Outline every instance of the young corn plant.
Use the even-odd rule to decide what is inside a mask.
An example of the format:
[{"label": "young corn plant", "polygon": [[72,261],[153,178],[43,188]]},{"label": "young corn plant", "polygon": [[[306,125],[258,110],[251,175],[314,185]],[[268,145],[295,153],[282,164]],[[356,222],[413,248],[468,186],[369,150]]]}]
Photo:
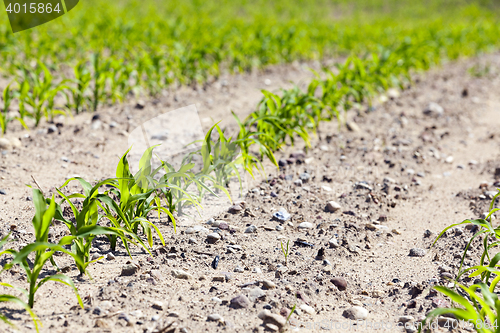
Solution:
[{"label": "young corn plant", "polygon": [[8,123],[12,121],[14,119],[11,117],[9,117],[9,109],[10,105],[12,102],[14,95],[10,87],[11,85],[10,83],[4,90],[2,95],[3,103],[3,107],[1,111],[0,109],[0,128],[2,132],[2,134],[6,134],[7,128]]},{"label": "young corn plant", "polygon": [[106,101],[106,83],[110,67],[110,62],[108,61],[104,62],[104,64],[101,64],[102,59],[101,54],[98,52],[91,55],[91,62],[93,70],[93,75],[92,98],[91,100],[92,104],[92,110],[94,113],[97,109],[99,101]]},{"label": "young corn plant", "polygon": [[[0,294],[0,304],[5,303],[11,303],[20,306],[27,312],[28,312],[35,326],[36,331],[39,332],[39,327],[41,324],[39,319],[31,309],[29,305],[17,297],[9,294]],[[16,330],[17,328],[12,322],[8,320],[8,318],[0,313],[0,320],[4,322]],[[9,284],[0,282],[0,286],[16,289],[16,288]]]},{"label": "young corn plant", "polygon": [[[28,295],[28,306],[33,309],[35,294],[39,288],[49,281],[53,281],[62,283],[72,288],[76,296],[81,307],[83,308],[83,304],[76,287],[71,279],[63,274],[57,274],[48,276],[39,280],[39,276],[47,261],[51,260],[54,265],[53,255],[56,251],[60,251],[72,256],[76,263],[83,266],[83,263],[79,257],[73,253],[66,250],[64,246],[70,243],[67,238],[62,238],[58,244],[48,243],[48,239],[49,229],[56,212],[56,203],[53,196],[48,205],[40,190],[34,188],[33,193],[33,202],[35,206],[35,215],[32,221],[35,233],[35,242],[27,245],[18,251],[12,249],[8,249],[0,252],[0,256],[5,254],[9,254],[14,257],[11,261],[4,265],[2,272],[9,269],[15,265],[20,264],[26,272],[29,288],[25,293]],[[33,252],[34,258],[30,264],[28,258]]]},{"label": "young corn plant", "polygon": [[205,181],[210,181],[212,186],[224,191],[229,197],[229,194],[225,188],[219,185],[215,179],[210,175],[202,172],[196,173],[193,170],[197,164],[192,162],[192,158],[193,154],[188,154],[183,160],[180,167],[177,169],[172,165],[165,161],[161,161],[161,167],[164,173],[158,181],[161,186],[161,190],[170,213],[176,212],[180,215],[182,215],[185,207],[192,206],[197,209],[202,208],[201,203],[203,197],[206,192],[217,195]]},{"label": "young corn plant", "polygon": [[284,246],[282,241],[281,243],[280,241],[281,245],[281,249],[285,259],[285,266],[287,266],[287,259],[289,255],[290,252],[288,251],[290,250],[289,247],[290,240],[288,240],[286,244],[286,251]]},{"label": "young corn plant", "polygon": [[[450,288],[440,286],[436,286],[435,289],[447,296],[459,307],[443,308],[439,308],[434,310],[428,314],[426,321],[431,321],[439,315],[444,314],[452,314],[459,320],[463,320],[469,322],[475,331],[487,333],[500,331],[498,320],[500,313],[500,301],[495,291],[496,286],[500,281],[500,265],[498,264],[500,260],[500,252],[491,257],[490,254],[491,249],[500,245],[500,227],[494,228],[491,223],[492,214],[500,210],[493,206],[500,195],[500,190],[493,198],[491,202],[489,212],[485,219],[470,220],[466,220],[460,223],[452,225],[444,229],[438,236],[432,245],[448,230],[453,227],[464,224],[474,224],[480,228],[471,238],[466,247],[462,256],[460,267],[455,281],[455,285],[462,290],[461,294]],[[462,270],[462,268],[466,255],[474,239],[481,235],[484,237],[483,242],[483,251],[479,265]],[[457,282],[465,273],[470,273],[469,278],[480,277],[481,282],[468,287],[464,286]],[[497,276],[490,281],[492,274]],[[494,239],[494,241],[489,243],[488,239]],[[485,264],[485,260],[489,260],[489,264]],[[480,295],[477,294],[480,289]]]},{"label": "young corn plant", "polygon": [[[26,310],[30,315],[38,333],[39,327],[40,322],[38,318],[27,304],[19,298],[15,296],[8,294],[0,294],[0,303],[12,303],[20,306]],[[6,316],[0,313],[0,320],[11,326],[11,327],[16,328],[14,324],[8,320]],[[4,245],[8,242],[10,234],[9,234],[0,240],[0,252]],[[15,289],[22,292],[26,292],[24,290],[20,290],[9,284],[0,281],[0,286],[7,287],[5,288]],[[1,251],[0,254],[1,256]]]},{"label": "young corn plant", "polygon": [[[216,124],[210,128],[206,135],[199,152],[203,161],[203,167],[199,174],[209,175],[214,174],[215,181],[213,183],[216,193],[220,190],[225,190],[231,177],[237,177],[240,184],[240,189],[242,186],[242,182],[240,173],[237,167],[243,164],[243,155],[240,154],[240,146],[238,141],[231,138],[233,137],[226,137],[223,130]],[[216,141],[212,140],[212,135],[215,128],[218,136]],[[227,196],[229,196],[229,192],[225,191]]]},{"label": "young corn plant", "polygon": [[[257,169],[261,174],[264,170],[261,160],[265,155],[277,168],[278,167],[278,163],[274,156],[272,147],[276,146],[277,144],[274,138],[266,132],[254,132],[251,128],[253,123],[247,120],[245,123],[241,122],[233,111],[233,115],[239,127],[239,130],[236,143],[240,146],[243,164],[243,168],[254,178],[253,170]],[[262,121],[268,121],[271,123],[277,119],[273,116],[265,116],[253,118],[253,120],[257,122]],[[258,148],[260,155],[260,161],[253,153],[251,149],[255,144]]]},{"label": "young corn plant", "polygon": [[[139,172],[134,176],[130,171],[127,155],[130,149],[124,154],[117,165],[116,174],[116,178],[109,184],[113,187],[110,191],[117,199],[118,203],[112,200],[106,199],[103,203],[103,208],[106,213],[106,217],[118,228],[122,228],[131,234],[137,235],[140,226],[151,248],[153,244],[152,233],[152,228],[156,231],[163,245],[164,243],[163,236],[157,226],[148,219],[148,214],[153,211],[157,211],[159,217],[161,212],[165,213],[171,218],[175,226],[175,221],[171,212],[160,205],[160,189],[164,186],[153,178],[160,168],[152,171],[151,164],[152,152],[155,147],[150,147],[144,153],[139,163]],[[116,247],[117,235],[109,235],[112,250]],[[145,244],[137,236],[136,241],[149,251]]]},{"label": "young corn plant", "polygon": [[[419,323],[419,333],[423,328],[427,328],[427,323],[432,323],[432,321],[440,315],[449,314],[453,315],[456,319],[469,326],[468,328],[480,333],[498,333],[500,330],[499,324],[500,306],[500,301],[497,294],[493,291],[496,284],[489,286],[482,282],[469,287],[459,284],[456,285],[462,290],[462,295],[449,288],[441,286],[433,287],[437,290],[448,297],[457,305],[449,308],[437,308],[430,312],[422,323]],[[458,324],[452,328],[464,325]]]},{"label": "young corn plant", "polygon": [[[85,274],[87,266],[95,261],[90,261],[90,251],[94,238],[99,235],[105,235],[114,239],[121,238],[128,253],[130,254],[128,242],[136,244],[141,242],[140,238],[129,230],[124,229],[117,225],[111,227],[99,226],[102,217],[114,218],[111,214],[103,215],[99,214],[99,208],[105,210],[110,205],[117,204],[105,193],[99,193],[99,188],[106,185],[114,185],[113,179],[106,179],[92,186],[82,178],[77,177],[68,179],[57,191],[63,199],[56,207],[55,219],[65,223],[69,230],[71,236],[67,236],[63,239],[71,244],[71,252],[80,259],[76,264],[81,276]],[[63,193],[62,189],[74,180],[79,181],[84,193],[74,193],[68,196]],[[61,205],[64,201],[68,204],[73,214],[73,220],[69,220],[64,217]],[[83,199],[82,208],[79,210],[71,200],[75,198]]]},{"label": "young corn plant", "polygon": [[72,102],[68,99],[67,104],[72,106],[77,114],[84,110],[86,104],[88,104],[88,99],[87,92],[89,88],[91,81],[91,74],[87,67],[87,61],[83,60],[83,61],[78,62],[74,69],[74,73],[75,79],[73,80],[74,86],[69,89],[69,91],[72,97]]},{"label": "young corn plant", "polygon": [[[481,275],[482,281],[486,283],[490,277],[491,272],[495,272],[498,263],[500,260],[500,253],[495,254],[492,258],[490,254],[491,249],[500,246],[500,226],[492,227],[491,218],[494,213],[500,210],[499,208],[494,208],[495,203],[500,194],[500,190],[493,198],[490,204],[489,211],[485,219],[465,220],[463,222],[451,225],[444,229],[437,237],[432,245],[434,245],[443,235],[448,229],[465,224],[472,224],[478,226],[478,230],[470,239],[465,248],[462,256],[458,273],[456,278],[456,282],[464,274],[471,271],[476,271],[473,276]],[[482,234],[483,238],[483,251],[480,260],[479,265],[462,270],[462,269],[466,255],[473,241]],[[489,264],[485,265],[485,260],[488,260]],[[489,239],[495,240],[489,244]]]}]

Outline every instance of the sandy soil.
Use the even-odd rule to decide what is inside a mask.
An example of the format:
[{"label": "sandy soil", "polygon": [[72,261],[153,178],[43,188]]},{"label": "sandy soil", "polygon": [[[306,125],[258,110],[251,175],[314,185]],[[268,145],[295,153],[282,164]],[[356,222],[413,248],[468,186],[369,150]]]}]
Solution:
[{"label": "sandy soil", "polygon": [[[349,324],[348,314],[355,305],[368,311],[368,321],[347,330],[400,332],[405,329],[395,327],[398,320],[418,320],[436,306],[448,305],[446,300],[429,289],[435,284],[447,284],[442,273],[457,274],[460,254],[471,232],[465,229],[450,231],[434,248],[429,248],[437,234],[448,225],[479,216],[487,210],[489,192],[495,189],[495,168],[499,167],[500,83],[498,76],[471,77],[467,69],[476,64],[488,64],[493,68],[500,68],[500,53],[452,63],[415,77],[415,85],[402,92],[393,92],[385,103],[376,100],[373,108],[363,106],[348,118],[358,126],[339,130],[336,123],[323,124],[306,154],[301,146],[286,147],[275,155],[286,165],[277,170],[267,165],[267,180],[258,179],[248,186],[244,210],[235,214],[227,212],[228,205],[207,224],[208,217],[179,218],[177,234],[167,221],[153,218],[166,238],[166,247],[156,242],[152,258],[141,249],[133,248],[134,275],[122,276],[122,269],[130,259],[122,246],[113,252],[114,260],[103,259],[89,268],[92,278],[77,279],[78,271],[65,256],[55,257],[61,267],[69,265],[68,275],[73,276],[86,306],[81,310],[72,291],[61,285],[49,282],[37,292],[34,310],[43,322],[43,332],[256,332],[276,330],[295,303],[297,310],[286,329],[308,332],[341,329],[335,325]],[[261,97],[260,89],[276,90],[280,87],[291,87],[290,81],[304,85],[312,75],[301,65],[274,67],[263,73],[226,77],[202,90],[183,88],[142,104],[134,102],[99,110],[97,119],[86,113],[28,132],[17,130],[7,134],[7,139],[18,138],[21,146],[1,152],[0,161],[0,216],[0,233],[4,235],[13,229],[14,249],[35,239],[30,221],[34,212],[27,183],[34,186],[33,177],[47,195],[76,173],[90,181],[113,176],[118,158],[128,149],[128,134],[141,123],[168,111],[196,103],[204,130],[218,120],[234,130],[230,109],[243,116],[251,112]],[[27,315],[9,307],[3,309],[23,332],[35,331]],[[26,277],[19,268],[1,274],[1,281],[25,287]],[[104,238],[97,238],[92,252],[107,256],[111,252]],[[288,239],[292,248],[286,265],[279,243]],[[287,210],[292,217],[284,223],[272,218],[280,208]],[[52,239],[56,242],[65,232],[65,226],[55,224]],[[443,113],[424,113],[431,101],[443,107]],[[207,233],[219,232],[221,239],[211,245],[207,240]],[[327,205],[332,200],[341,206],[334,212],[328,212]],[[187,271],[187,280],[174,277],[172,271]],[[474,250],[466,265],[475,264],[479,250]],[[220,257],[218,268],[211,268],[215,255]],[[48,127],[56,125],[55,132],[48,133]],[[0,331],[13,331],[3,324]],[[256,232],[244,232],[253,225]],[[261,311],[269,310],[264,320]],[[78,190],[76,184],[67,190]]]}]

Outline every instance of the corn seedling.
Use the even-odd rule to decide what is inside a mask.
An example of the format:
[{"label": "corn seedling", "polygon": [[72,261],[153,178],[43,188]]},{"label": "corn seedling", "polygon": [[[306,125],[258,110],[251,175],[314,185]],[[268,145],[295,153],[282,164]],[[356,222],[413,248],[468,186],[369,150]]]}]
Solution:
[{"label": "corn seedling", "polygon": [[[444,229],[437,237],[433,244],[433,245],[442,237],[445,232],[454,227],[465,224],[473,224],[479,227],[478,231],[471,237],[464,250],[461,260],[458,274],[457,275],[456,281],[464,274],[473,270],[479,273],[483,282],[487,282],[490,276],[491,270],[494,270],[500,260],[500,253],[495,254],[492,258],[489,253],[492,248],[500,246],[500,226],[494,228],[491,223],[491,216],[496,212],[500,210],[499,208],[494,208],[495,202],[500,195],[500,190],[493,198],[490,204],[489,211],[485,219],[465,220],[463,222],[451,225]],[[483,239],[483,252],[481,256],[479,265],[462,270],[462,269],[466,255],[472,243],[477,237],[482,235]],[[485,259],[490,262],[488,266],[485,266]],[[490,238],[495,240],[490,243],[488,241]]]},{"label": "corn seedling", "polygon": [[[68,245],[68,239],[64,238],[57,244],[48,243],[48,236],[50,225],[54,217],[56,210],[56,204],[53,197],[48,207],[45,199],[40,191],[36,189],[33,192],[33,200],[35,207],[35,215],[32,222],[35,232],[36,241],[23,247],[19,252],[12,249],[8,249],[0,252],[0,256],[8,253],[14,257],[9,263],[5,264],[2,271],[7,270],[18,263],[22,266],[26,273],[29,286],[29,290],[25,292],[28,296],[28,306],[33,309],[35,295],[37,290],[48,281],[55,281],[65,284],[73,289],[80,305],[83,309],[83,304],[76,288],[72,280],[64,274],[55,274],[44,278],[39,281],[39,276],[47,261],[51,260],[54,265],[53,255],[56,251],[60,251],[72,256],[76,263],[83,266],[83,263],[79,257],[65,249],[63,245]],[[28,258],[33,252],[35,257],[30,266]]]},{"label": "corn seedling", "polygon": [[[82,275],[86,272],[86,267],[94,261],[90,261],[90,251],[93,239],[98,235],[105,235],[108,237],[121,238],[127,251],[130,255],[128,244],[129,241],[135,244],[142,241],[136,235],[116,224],[112,227],[99,226],[98,224],[103,217],[115,219],[113,215],[109,213],[108,207],[116,204],[106,193],[99,193],[99,187],[106,185],[114,185],[113,179],[107,179],[92,186],[82,178],[69,178],[57,191],[63,200],[56,206],[55,219],[65,223],[70,232],[71,236],[67,236],[63,239],[71,244],[71,252],[80,259],[76,263],[77,267]],[[73,180],[79,181],[85,194],[77,193],[66,196],[61,190]],[[63,202],[67,203],[71,209],[74,221],[66,219],[60,206]],[[79,198],[83,199],[82,207],[79,211],[70,199]],[[99,213],[99,208],[103,209],[108,214],[104,216]]]},{"label": "corn seedling", "polygon": [[[39,319],[31,309],[30,306],[23,301],[19,298],[15,296],[8,294],[0,294],[0,303],[12,303],[20,306],[28,312],[35,326],[36,331],[39,332],[39,327],[41,324]],[[10,321],[8,319],[5,315],[0,314],[0,320],[4,322],[9,325],[15,329],[17,329],[15,325]],[[11,285],[4,283],[0,282],[0,286],[16,289]]]},{"label": "corn seedling", "polygon": [[440,315],[448,314],[454,316],[456,320],[454,324],[449,324],[450,328],[456,328],[460,325],[467,325],[469,330],[473,329],[478,332],[483,333],[488,333],[499,332],[499,328],[500,301],[497,294],[493,292],[494,286],[489,287],[484,283],[480,283],[467,287],[457,283],[457,286],[462,290],[462,295],[448,288],[440,286],[433,287],[438,291],[449,297],[458,307],[444,308],[437,308],[430,312],[422,323],[419,323],[419,332]]},{"label": "corn seedling", "polygon": [[0,128],[3,134],[7,133],[6,132],[8,123],[14,119],[10,117],[9,116],[9,108],[13,98],[13,93],[10,87],[11,85],[10,83],[4,90],[2,95],[3,103],[3,107],[1,111],[0,109]]},{"label": "corn seedling", "polygon": [[285,248],[282,241],[281,243],[280,241],[281,245],[281,249],[283,254],[285,258],[285,266],[287,266],[287,259],[289,255],[289,244],[290,240],[288,240],[286,244],[286,251]]},{"label": "corn seedling", "polygon": [[[152,234],[152,229],[154,229],[164,245],[163,236],[155,224],[148,220],[148,214],[153,211],[157,210],[159,217],[161,212],[165,213],[174,221],[175,221],[170,211],[162,207],[159,203],[159,199],[160,189],[163,185],[157,183],[153,177],[159,169],[152,171],[151,166],[151,162],[153,147],[146,149],[139,163],[139,171],[135,176],[130,172],[129,165],[127,158],[130,149],[124,154],[117,165],[116,174],[116,179],[110,184],[114,187],[110,192],[117,196],[118,204],[108,199],[104,202],[104,209],[107,213],[106,217],[118,228],[123,227],[129,233],[137,235],[139,225],[146,236],[150,247],[153,245]],[[116,235],[109,235],[112,250],[116,247]],[[147,250],[147,248],[140,238],[135,240]]]}]

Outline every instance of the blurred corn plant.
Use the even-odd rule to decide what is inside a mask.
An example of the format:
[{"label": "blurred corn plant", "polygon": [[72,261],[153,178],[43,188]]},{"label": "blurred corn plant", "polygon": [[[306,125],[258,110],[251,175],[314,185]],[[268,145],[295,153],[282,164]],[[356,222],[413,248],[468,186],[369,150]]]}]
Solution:
[{"label": "blurred corn plant", "polygon": [[[37,127],[43,117],[48,120],[52,120],[55,115],[60,114],[65,114],[65,112],[61,110],[55,110],[54,101],[57,95],[62,91],[68,88],[64,81],[60,83],[56,84],[50,71],[41,61],[38,61],[37,65],[34,70],[24,67],[19,68],[23,74],[20,84],[21,87],[19,97],[22,104],[21,120],[25,115],[35,120],[35,127]],[[31,107],[31,111],[27,111],[25,108],[26,103]]]},{"label": "blurred corn plant", "polygon": [[11,104],[14,97],[14,94],[10,87],[12,83],[10,83],[4,90],[2,95],[3,103],[3,107],[1,111],[0,109],[0,128],[2,132],[2,134],[5,134],[7,129],[8,123],[10,123],[14,118],[9,116],[9,108]]},{"label": "blurred corn plant", "polygon": [[[203,207],[201,205],[204,195],[207,193],[217,196],[214,190],[222,190],[230,198],[229,192],[221,185],[217,181],[211,174],[206,173],[202,170],[201,172],[195,172],[196,163],[193,162],[193,158],[196,153],[190,153],[184,157],[179,167],[177,168],[166,161],[160,160],[163,173],[159,180],[165,203],[171,213],[177,212],[177,214],[182,215],[186,207],[193,207],[198,210]],[[210,167],[205,171],[210,173],[214,169]]]},{"label": "blurred corn plant", "polygon": [[[90,98],[87,94],[91,80],[91,74],[87,67],[87,60],[81,60],[77,64],[73,69],[75,78],[69,81],[73,81],[73,86],[70,86],[68,90],[64,92],[67,100],[67,106],[75,110],[76,115],[77,114],[84,110],[86,105],[89,105]],[[71,99],[68,97],[71,95]]]}]

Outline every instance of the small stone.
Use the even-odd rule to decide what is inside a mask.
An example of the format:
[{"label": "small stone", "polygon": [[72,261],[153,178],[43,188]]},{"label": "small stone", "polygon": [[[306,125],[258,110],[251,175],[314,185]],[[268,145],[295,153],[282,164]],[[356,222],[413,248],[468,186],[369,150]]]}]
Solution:
[{"label": "small stone", "polygon": [[135,106],[135,108],[140,110],[144,109],[146,103],[144,103],[146,102],[142,100],[138,100]]},{"label": "small stone", "polygon": [[355,132],[359,132],[360,130],[359,126],[354,122],[350,121],[346,123],[346,126],[349,131]]},{"label": "small stone", "polygon": [[313,228],[313,224],[309,222],[303,222],[298,225],[299,230],[300,229],[311,229]]},{"label": "small stone", "polygon": [[99,130],[102,126],[102,122],[100,120],[96,120],[92,122],[91,127],[92,130]]},{"label": "small stone", "polygon": [[291,216],[284,208],[281,208],[279,211],[273,214],[273,218],[277,219],[278,221],[283,222],[287,221]]},{"label": "small stone", "polygon": [[310,178],[311,177],[310,174],[306,173],[302,173],[299,175],[299,179],[304,183],[306,183]]},{"label": "small stone", "polygon": [[329,243],[330,247],[334,248],[338,248],[340,246],[338,242],[337,238],[333,237],[335,238],[331,238],[329,241]]},{"label": "small stone", "polygon": [[154,301],[152,307],[157,310],[163,310],[164,306],[163,302],[159,301]]},{"label": "small stone", "polygon": [[121,276],[130,276],[135,274],[139,269],[140,268],[136,265],[132,264],[127,264],[123,266],[122,265]]},{"label": "small stone", "polygon": [[448,156],[445,160],[445,162],[449,164],[453,163],[454,158],[452,157],[454,156]]},{"label": "small stone", "polygon": [[184,231],[186,235],[187,234],[191,234],[195,233],[195,229],[193,228],[189,228]]},{"label": "small stone", "polygon": [[139,318],[140,318],[144,315],[143,314],[141,310],[136,310],[129,313],[129,314],[134,317]]},{"label": "small stone", "polygon": [[305,304],[302,304],[300,307],[300,309],[307,313],[311,315],[314,315],[316,312],[313,307],[309,306]]},{"label": "small stone", "polygon": [[220,298],[216,297],[212,297],[211,300],[212,301],[220,304],[221,302],[222,304],[222,300]]},{"label": "small stone", "polygon": [[382,298],[384,296],[384,292],[381,290],[373,290],[371,294],[373,298]]},{"label": "small stone", "polygon": [[236,214],[242,211],[243,209],[240,205],[236,204],[232,206],[228,209],[228,211],[229,213]]},{"label": "small stone", "polygon": [[326,210],[331,213],[333,213],[339,211],[341,208],[340,204],[334,201],[329,201],[326,206]]},{"label": "small stone", "polygon": [[109,328],[109,326],[104,320],[99,318],[100,319],[96,319],[94,327],[105,328]]},{"label": "small stone", "polygon": [[153,315],[151,319],[153,321],[158,321],[160,318],[160,316],[158,315]]},{"label": "small stone", "polygon": [[265,324],[265,328],[270,331],[273,332],[277,332],[281,329],[278,326],[270,323],[266,323],[268,324]]},{"label": "small stone", "polygon": [[2,189],[0,189],[0,195],[7,195],[7,194],[6,190]]},{"label": "small stone", "polygon": [[189,238],[188,243],[191,244],[198,244],[197,240],[194,238]]},{"label": "small stone", "polygon": [[252,226],[247,227],[244,232],[245,233],[255,233],[257,231],[257,227],[254,225],[250,225]]},{"label": "small stone", "polygon": [[234,272],[243,273],[244,271],[244,269],[242,267],[238,266],[234,269]]},{"label": "small stone", "polygon": [[50,125],[47,130],[48,135],[49,134],[54,133],[59,133],[59,131],[57,127],[58,126],[53,125]]},{"label": "small stone", "polygon": [[410,248],[409,256],[414,257],[424,257],[426,255],[426,251],[424,249],[418,248],[412,248],[411,250]]},{"label": "small stone", "polygon": [[335,277],[330,280],[332,284],[333,284],[341,291],[342,291],[346,290],[347,286],[347,282],[344,278],[340,277]]},{"label": "small stone", "polygon": [[231,307],[236,309],[243,308],[247,308],[251,303],[249,299],[245,296],[243,295],[239,295],[231,299],[230,304]]},{"label": "small stone", "polygon": [[272,313],[268,310],[264,310],[258,314],[258,318],[259,318],[264,321],[265,325],[269,323],[275,325],[281,330],[286,324],[286,318],[278,314],[274,314]]},{"label": "small stone", "polygon": [[224,321],[223,317],[218,314],[212,314],[208,316],[207,319],[209,321],[224,322]]},{"label": "small stone", "polygon": [[214,276],[213,278],[212,276],[212,281],[217,282],[224,282],[225,280],[225,276]]},{"label": "small stone", "polygon": [[358,306],[354,306],[354,307],[344,310],[343,314],[342,315],[346,318],[353,320],[363,320],[367,319],[368,315],[368,310],[362,307]]},{"label": "small stone", "polygon": [[95,315],[98,315],[99,316],[104,314],[104,312],[100,307],[96,306],[93,311],[92,313]]},{"label": "small stone", "polygon": [[257,287],[255,287],[249,291],[248,297],[251,302],[255,302],[258,299],[262,298],[266,296],[266,293],[261,289]]},{"label": "small stone", "polygon": [[254,267],[252,272],[258,274],[262,274],[262,270],[258,267]]},{"label": "small stone", "polygon": [[11,150],[12,148],[12,144],[8,139],[4,138],[0,138],[0,150]]},{"label": "small stone", "polygon": [[262,283],[264,288],[267,289],[274,289],[276,286],[277,285],[273,282],[268,280],[263,280]]},{"label": "small stone", "polygon": [[301,186],[302,184],[302,180],[298,179],[293,182],[293,183],[298,186]]},{"label": "small stone", "polygon": [[438,104],[434,102],[430,102],[424,110],[423,113],[426,115],[434,117],[439,117],[443,115],[444,111],[443,107]]},{"label": "small stone", "polygon": [[184,279],[188,280],[193,279],[193,276],[187,272],[186,272],[182,270],[172,270],[172,275],[176,278],[180,279]]},{"label": "small stone", "polygon": [[107,254],[106,257],[107,260],[114,260],[116,259],[114,255],[110,252],[110,253]]},{"label": "small stone", "polygon": [[413,316],[409,316],[410,315],[406,316],[401,316],[398,318],[398,322],[404,323],[409,322],[411,322],[415,320]]},{"label": "small stone", "polygon": [[284,230],[284,227],[280,225],[277,225],[275,229],[278,231],[280,231]]},{"label": "small stone", "polygon": [[112,303],[109,301],[104,301],[99,304],[99,307],[104,310],[108,310],[112,307]]},{"label": "small stone", "polygon": [[433,232],[427,229],[427,230],[424,231],[424,237],[427,238],[433,235]]},{"label": "small stone", "polygon": [[92,261],[97,260],[102,256],[98,253],[94,253],[91,258]]},{"label": "small stone", "polygon": [[207,235],[207,238],[208,242],[213,243],[214,243],[221,239],[221,238],[220,234],[216,233],[211,233]]}]

